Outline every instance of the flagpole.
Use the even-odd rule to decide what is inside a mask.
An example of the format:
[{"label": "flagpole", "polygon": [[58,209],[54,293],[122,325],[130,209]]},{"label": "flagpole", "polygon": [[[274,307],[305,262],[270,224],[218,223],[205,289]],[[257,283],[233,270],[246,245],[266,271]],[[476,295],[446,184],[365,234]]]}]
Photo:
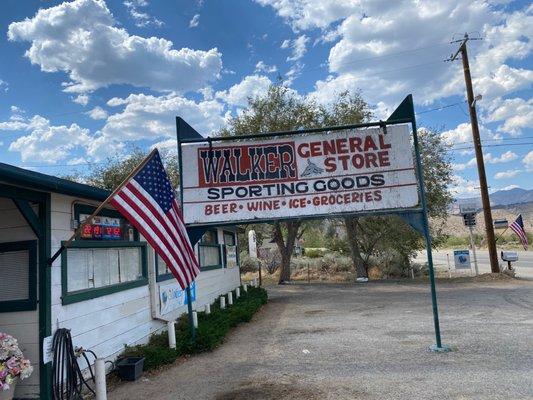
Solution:
[{"label": "flagpole", "polygon": [[72,242],[75,238],[79,231],[86,225],[91,223],[94,218],[107,204],[115,195],[119,191],[123,188],[123,187],[139,170],[143,168],[146,164],[155,154],[158,150],[155,147],[142,162],[128,174],[128,176],[123,180],[121,184],[117,186],[109,196],[97,207],[93,213],[82,222],[79,225],[74,231],[71,237],[62,245],[60,247],[48,261],[48,265],[52,265],[53,263],[61,254]]},{"label": "flagpole", "polygon": [[[181,213],[184,222],[184,211],[182,195],[183,186],[182,173],[182,156],[181,141],[180,122],[177,116],[176,119],[177,146],[180,186],[179,196],[180,196],[179,200],[181,207]],[[188,318],[189,326],[191,337],[191,342],[194,344],[196,341],[196,330],[194,326],[192,300],[190,285],[191,284],[187,285],[186,292],[188,300]]]}]

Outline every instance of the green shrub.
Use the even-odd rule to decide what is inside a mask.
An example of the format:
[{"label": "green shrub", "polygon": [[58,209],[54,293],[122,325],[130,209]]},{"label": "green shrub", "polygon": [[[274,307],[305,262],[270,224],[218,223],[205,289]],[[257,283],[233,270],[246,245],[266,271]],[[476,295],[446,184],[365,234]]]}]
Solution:
[{"label": "green shrub", "polygon": [[305,248],[304,255],[309,258],[318,258],[323,257],[326,252],[326,249],[318,248]]},{"label": "green shrub", "polygon": [[212,350],[222,343],[224,338],[231,328],[243,322],[249,322],[253,316],[267,301],[267,291],[261,288],[248,287],[248,292],[244,292],[241,287],[241,297],[237,299],[234,292],[234,305],[229,306],[225,309],[220,309],[219,299],[211,306],[211,314],[207,315],[203,312],[198,312],[198,328],[196,332],[196,342],[192,343],[190,334],[187,314],[181,316],[176,323],[176,349],[169,349],[168,344],[168,332],[163,332],[152,336],[147,344],[127,347],[121,356],[126,357],[138,356],[145,357],[144,370],[151,370],[173,362],[179,357],[186,354],[192,354]]},{"label": "green shrub", "polygon": [[250,257],[247,252],[241,252],[240,255],[239,259],[240,263],[239,262],[241,274],[242,273],[253,272],[257,272],[258,270],[259,263],[257,259],[253,258]]}]

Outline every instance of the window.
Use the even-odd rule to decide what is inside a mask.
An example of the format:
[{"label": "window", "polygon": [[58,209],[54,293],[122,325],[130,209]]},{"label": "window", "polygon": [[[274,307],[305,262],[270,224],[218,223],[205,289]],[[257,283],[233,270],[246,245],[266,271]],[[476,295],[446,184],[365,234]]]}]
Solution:
[{"label": "window", "polygon": [[147,283],[146,262],[146,243],[142,242],[108,241],[90,241],[81,240],[72,242],[62,254],[62,298],[63,304],[73,303],[144,285]]},{"label": "window", "polygon": [[227,245],[234,246],[235,244],[235,234],[232,232],[224,231],[224,244]]},{"label": "window", "polygon": [[222,267],[220,247],[218,243],[217,230],[208,230],[202,237],[198,245],[199,259],[201,270],[207,270],[214,269]]},{"label": "window", "polygon": [[18,242],[0,243],[0,312],[19,311],[36,310],[37,301],[36,294],[36,285],[37,241],[20,241]]},{"label": "window", "polygon": [[172,273],[164,261],[159,255],[160,254],[155,253],[156,280],[157,282],[174,278],[174,277]]},{"label": "window", "polygon": [[236,267],[238,262],[237,257],[236,237],[235,233],[227,231],[223,231],[224,245],[223,253],[224,259],[224,264],[226,268]]}]

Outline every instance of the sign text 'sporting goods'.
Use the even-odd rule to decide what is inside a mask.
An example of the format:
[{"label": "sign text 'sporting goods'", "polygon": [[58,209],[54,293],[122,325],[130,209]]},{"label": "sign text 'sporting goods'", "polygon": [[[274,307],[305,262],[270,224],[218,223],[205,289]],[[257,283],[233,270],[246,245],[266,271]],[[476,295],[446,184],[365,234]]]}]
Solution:
[{"label": "sign text 'sporting goods'", "polygon": [[417,183],[414,170],[409,129],[407,125],[388,126],[386,135],[381,128],[354,129],[306,134],[299,136],[271,138],[265,140],[220,142],[210,146],[204,143],[182,144],[183,170],[183,203],[187,210],[184,214],[186,224],[200,224],[261,219],[284,218],[412,207],[418,204]]}]

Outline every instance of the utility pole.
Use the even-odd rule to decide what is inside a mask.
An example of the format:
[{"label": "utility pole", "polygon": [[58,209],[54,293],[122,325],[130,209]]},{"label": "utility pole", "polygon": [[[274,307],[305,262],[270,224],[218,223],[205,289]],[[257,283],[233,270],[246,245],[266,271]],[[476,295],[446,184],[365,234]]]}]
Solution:
[{"label": "utility pole", "polygon": [[470,40],[480,40],[480,38],[471,38],[465,33],[464,38],[459,41],[453,41],[452,43],[460,42],[459,50],[450,58],[450,62],[456,60],[459,54],[461,55],[467,94],[468,105],[472,129],[473,141],[476,157],[480,185],[480,189],[486,230],[487,244],[489,252],[489,257],[492,273],[500,273],[495,237],[489,196],[483,155],[480,136],[476,108],[475,103],[477,99],[474,96],[466,44]]}]

